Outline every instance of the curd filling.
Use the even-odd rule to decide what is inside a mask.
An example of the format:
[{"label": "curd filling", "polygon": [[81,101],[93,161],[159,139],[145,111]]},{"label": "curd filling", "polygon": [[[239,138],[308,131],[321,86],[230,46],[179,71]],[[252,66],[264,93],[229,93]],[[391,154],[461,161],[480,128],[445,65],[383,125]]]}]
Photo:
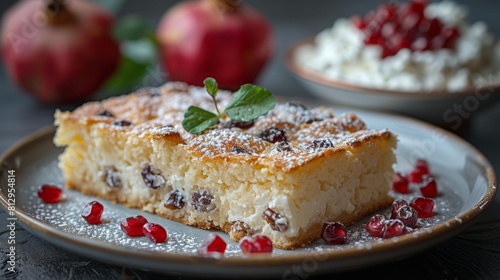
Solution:
[{"label": "curd filling", "polygon": [[442,91],[459,92],[469,88],[484,87],[500,84],[500,45],[489,31],[486,23],[479,21],[472,24],[467,23],[468,8],[450,1],[444,1],[426,5],[422,12],[427,20],[438,19],[444,28],[455,29],[459,31],[459,35],[453,43],[454,47],[430,48],[423,50],[417,50],[413,47],[399,49],[387,56],[383,47],[376,44],[366,44],[366,32],[359,27],[353,19],[342,18],[335,21],[332,27],[324,30],[316,36],[314,45],[304,46],[298,50],[296,58],[298,63],[335,81],[339,81],[372,88],[421,92]]}]

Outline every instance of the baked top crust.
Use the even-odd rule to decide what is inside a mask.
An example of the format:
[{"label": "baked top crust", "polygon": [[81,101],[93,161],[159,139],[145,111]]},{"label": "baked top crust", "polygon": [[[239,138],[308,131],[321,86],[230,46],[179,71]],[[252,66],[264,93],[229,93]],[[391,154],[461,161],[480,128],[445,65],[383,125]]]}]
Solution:
[{"label": "baked top crust", "polygon": [[[346,113],[336,116],[331,108],[320,107],[309,109],[297,102],[278,103],[267,115],[261,117],[249,124],[239,124],[229,121],[223,121],[201,134],[195,135],[185,131],[181,123],[186,109],[192,105],[211,111],[215,111],[212,99],[203,88],[191,86],[178,82],[170,82],[158,88],[145,88],[128,95],[110,98],[100,102],[89,102],[71,112],[56,111],[56,125],[66,120],[88,126],[97,125],[100,129],[108,130],[112,133],[125,133],[133,137],[146,137],[173,145],[181,145],[201,160],[213,161],[217,160],[245,162],[281,169],[286,172],[298,168],[319,157],[331,156],[340,151],[347,151],[355,153],[355,146],[382,138],[390,138],[395,136],[388,130],[369,130],[364,122],[354,113]],[[273,143],[263,139],[262,134],[272,128],[278,128],[285,132],[286,142]],[[231,99],[231,92],[218,91],[217,101],[222,111]],[[270,134],[277,133],[271,130]]]}]

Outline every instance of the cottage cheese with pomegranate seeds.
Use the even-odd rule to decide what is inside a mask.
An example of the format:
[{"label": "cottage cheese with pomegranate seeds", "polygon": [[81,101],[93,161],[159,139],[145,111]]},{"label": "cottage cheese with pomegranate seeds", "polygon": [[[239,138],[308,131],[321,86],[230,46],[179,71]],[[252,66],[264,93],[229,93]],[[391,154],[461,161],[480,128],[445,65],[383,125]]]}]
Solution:
[{"label": "cottage cheese with pomegranate seeds", "polygon": [[315,44],[299,49],[296,58],[301,65],[318,72],[332,79],[367,87],[392,90],[415,91],[442,91],[459,92],[468,88],[489,86],[500,84],[500,45],[489,31],[486,23],[480,21],[472,24],[467,23],[468,8],[449,1],[428,4],[424,1],[411,1],[398,6],[394,4],[385,4],[361,18],[357,16],[347,19],[342,18],[335,21],[333,26],[319,33],[315,38]]}]

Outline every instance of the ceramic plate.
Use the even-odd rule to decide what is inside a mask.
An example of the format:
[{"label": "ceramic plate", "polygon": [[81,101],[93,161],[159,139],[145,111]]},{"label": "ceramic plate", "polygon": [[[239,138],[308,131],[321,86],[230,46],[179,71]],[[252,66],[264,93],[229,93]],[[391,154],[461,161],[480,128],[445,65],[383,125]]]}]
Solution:
[{"label": "ceramic plate", "polygon": [[[223,277],[242,277],[279,276],[285,279],[318,273],[345,271],[388,262],[413,255],[457,234],[468,226],[487,207],[494,197],[496,189],[495,175],[489,162],[472,146],[454,135],[424,123],[406,118],[355,109],[357,113],[365,120],[370,128],[389,128],[399,136],[396,171],[407,172],[417,158],[428,159],[432,171],[438,178],[439,194],[435,199],[436,205],[434,218],[420,219],[420,228],[405,235],[387,239],[369,237],[364,229],[367,218],[348,228],[349,239],[347,245],[327,245],[319,240],[302,249],[294,250],[276,250],[271,254],[256,256],[245,256],[241,254],[237,243],[230,241],[226,233],[219,233],[228,243],[227,253],[221,258],[199,257],[195,251],[210,231],[188,226],[133,209],[129,209],[100,199],[104,206],[103,223],[99,225],[88,225],[80,216],[81,208],[95,198],[65,189],[65,199],[59,204],[44,204],[37,197],[36,190],[40,185],[48,183],[63,186],[64,180],[57,166],[57,157],[63,151],[53,145],[54,128],[46,128],[22,140],[3,154],[0,176],[1,187],[0,200],[4,208],[8,209],[8,204],[13,204],[15,217],[22,226],[34,234],[60,247],[104,262],[166,273],[181,273],[188,275]],[[169,242],[154,245],[147,237],[130,238],[125,236],[119,227],[120,220],[128,216],[142,214],[151,221],[164,225],[169,234]],[[8,179],[12,169],[15,175],[15,204],[8,200]],[[414,189],[407,195],[390,194],[395,197],[409,200],[420,193]],[[338,114],[350,110],[345,108],[336,108]],[[389,209],[379,212],[387,215]],[[309,106],[318,105],[311,102]]]},{"label": "ceramic plate", "polygon": [[371,88],[334,79],[326,75],[303,66],[296,57],[300,49],[314,47],[314,36],[297,41],[288,48],[284,58],[287,68],[293,75],[313,96],[345,106],[352,106],[365,109],[389,111],[406,114],[444,127],[449,127],[455,124],[456,110],[452,111],[454,104],[460,104],[466,107],[468,112],[473,112],[486,109],[500,100],[500,85],[472,88],[459,92],[452,93],[440,91],[428,92],[424,93]]}]

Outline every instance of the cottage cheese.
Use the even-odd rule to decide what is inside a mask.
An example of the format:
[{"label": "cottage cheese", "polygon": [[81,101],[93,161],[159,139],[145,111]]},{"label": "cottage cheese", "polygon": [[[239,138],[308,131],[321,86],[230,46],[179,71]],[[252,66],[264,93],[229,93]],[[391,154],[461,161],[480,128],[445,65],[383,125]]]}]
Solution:
[{"label": "cottage cheese", "polygon": [[437,18],[447,25],[458,27],[461,35],[457,41],[455,50],[443,49],[435,51],[412,52],[408,49],[402,49],[395,55],[382,59],[382,47],[375,45],[364,46],[362,32],[353,25],[350,20],[343,18],[336,20],[333,26],[321,32],[316,36],[314,46],[309,46],[299,49],[296,58],[301,65],[318,72],[333,80],[339,80],[358,85],[383,89],[426,92],[431,91],[445,91],[458,92],[470,87],[481,87],[500,84],[500,45],[489,31],[487,25],[480,21],[469,25],[466,20],[468,12],[467,8],[450,1],[429,4],[424,12],[427,18]]}]

